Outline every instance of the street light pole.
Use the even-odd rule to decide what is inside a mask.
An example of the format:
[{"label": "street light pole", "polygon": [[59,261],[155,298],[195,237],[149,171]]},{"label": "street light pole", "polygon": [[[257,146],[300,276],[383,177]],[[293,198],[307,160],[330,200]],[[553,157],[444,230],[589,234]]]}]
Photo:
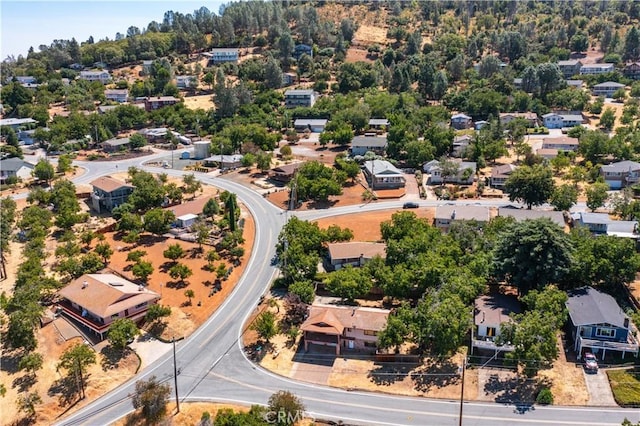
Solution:
[{"label": "street light pole", "polygon": [[174,385],[175,391],[176,405],[177,413],[181,412],[180,411],[179,398],[178,392],[177,371],[176,349],[175,346],[175,335],[172,339],[173,347],[174,369]]},{"label": "street light pole", "polygon": [[462,426],[463,413],[464,391],[465,380],[466,358],[466,354],[465,352],[464,357],[462,363],[462,371],[461,378],[462,382],[461,387],[460,401],[459,410],[459,421],[457,425]]}]

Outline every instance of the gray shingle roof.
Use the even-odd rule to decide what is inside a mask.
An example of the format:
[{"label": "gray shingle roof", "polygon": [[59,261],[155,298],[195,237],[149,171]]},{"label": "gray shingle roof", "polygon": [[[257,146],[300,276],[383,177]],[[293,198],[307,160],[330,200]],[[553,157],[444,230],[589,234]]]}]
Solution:
[{"label": "gray shingle roof", "polygon": [[352,139],[351,146],[354,147],[376,147],[383,148],[387,146],[387,141],[386,137],[371,137],[357,136]]},{"label": "gray shingle roof", "polygon": [[0,170],[7,171],[11,171],[16,172],[22,167],[26,167],[32,169],[35,167],[34,165],[16,157],[0,160]]},{"label": "gray shingle roof", "polygon": [[577,326],[595,324],[609,324],[618,327],[624,328],[624,321],[626,316],[613,297],[607,294],[598,291],[591,287],[582,287],[569,292],[566,304],[569,311],[569,315],[574,325]]},{"label": "gray shingle roof", "polygon": [[618,162],[607,165],[602,166],[601,168],[603,172],[616,173],[620,173],[638,170],[640,170],[640,163],[635,162],[627,160]]}]

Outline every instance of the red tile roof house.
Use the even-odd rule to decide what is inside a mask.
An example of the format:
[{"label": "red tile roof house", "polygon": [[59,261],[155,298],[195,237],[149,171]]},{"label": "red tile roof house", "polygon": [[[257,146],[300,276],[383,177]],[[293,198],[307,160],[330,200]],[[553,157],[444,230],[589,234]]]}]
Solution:
[{"label": "red tile roof house", "polygon": [[157,302],[160,298],[159,294],[116,275],[112,274],[86,274],[71,282],[57,293],[62,299],[58,305],[66,317],[81,325],[101,339],[105,337],[112,322],[121,318],[126,318],[136,321],[141,320],[145,315],[149,307]]},{"label": "red tile roof house", "polygon": [[344,242],[342,243],[331,243],[327,244],[330,263],[335,271],[347,265],[356,266],[362,266],[368,261],[377,256],[386,257],[386,243],[364,242]]},{"label": "red tile roof house", "polygon": [[377,346],[377,334],[385,328],[390,311],[383,309],[345,306],[313,305],[310,309],[308,319],[300,326],[303,333],[305,351],[308,351],[311,344],[316,345],[334,347],[336,355],[340,355],[342,351],[351,351],[375,353]]}]

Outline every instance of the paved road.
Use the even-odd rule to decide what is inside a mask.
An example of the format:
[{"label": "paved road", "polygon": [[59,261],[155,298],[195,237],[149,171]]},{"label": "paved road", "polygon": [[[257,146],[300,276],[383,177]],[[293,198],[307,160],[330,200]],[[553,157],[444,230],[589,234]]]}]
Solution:
[{"label": "paved road", "polygon": [[[285,214],[254,191],[222,178],[213,178],[197,174],[201,181],[236,193],[252,213],[256,223],[255,245],[247,265],[246,271],[225,303],[191,336],[177,345],[178,389],[181,401],[215,401],[245,404],[265,404],[272,393],[280,389],[290,390],[302,399],[309,415],[318,418],[339,420],[356,424],[385,425],[458,425],[459,402],[454,401],[392,396],[361,392],[354,392],[297,382],[275,375],[252,364],[243,354],[240,338],[246,319],[256,308],[259,297],[267,291],[270,283],[277,273],[277,269],[271,264],[279,231],[286,220]],[[640,421],[640,413],[631,410],[576,407],[520,407],[490,403],[466,402],[464,406],[463,425],[619,425],[625,417],[635,422]],[[153,375],[172,384],[173,365],[171,353],[167,353],[128,382],[61,421],[60,425],[107,425],[133,411],[130,399],[136,380],[147,379]],[[302,212],[296,214],[305,219],[317,218],[323,215],[401,207],[400,201],[347,207],[319,212]],[[112,166],[103,167],[93,162],[81,179],[87,182],[102,174],[113,172]],[[182,172],[171,170],[161,170],[171,176],[179,176]],[[487,205],[500,202],[480,202]],[[124,162],[119,165],[120,170],[125,167]],[[429,201],[420,205],[430,205]]]}]

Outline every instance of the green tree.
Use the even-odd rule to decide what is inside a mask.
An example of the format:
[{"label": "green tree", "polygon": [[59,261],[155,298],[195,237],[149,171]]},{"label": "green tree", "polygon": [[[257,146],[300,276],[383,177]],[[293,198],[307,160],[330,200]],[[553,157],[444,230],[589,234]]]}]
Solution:
[{"label": "green tree", "polygon": [[36,352],[32,352],[22,357],[18,364],[18,367],[20,370],[24,370],[28,373],[34,375],[36,371],[42,368],[43,362],[43,358],[41,354]]},{"label": "green tree", "polygon": [[270,423],[275,420],[275,424],[284,426],[285,425],[289,425],[291,421],[290,419],[299,419],[304,418],[304,412],[305,408],[300,399],[290,392],[281,390],[271,395],[268,402],[268,412],[273,414],[269,420]]},{"label": "green tree", "polygon": [[606,107],[600,118],[600,125],[603,129],[608,130],[608,131],[612,129],[615,123],[615,113],[613,109],[609,107]]},{"label": "green tree", "polygon": [[190,305],[192,304],[191,299],[196,296],[195,295],[194,291],[191,289],[186,289],[184,293],[185,297],[189,298],[188,299],[188,305]]},{"label": "green tree", "polygon": [[106,265],[113,254],[114,252],[113,250],[108,243],[104,242],[96,245],[95,249],[95,253],[99,255],[102,259],[104,264]]},{"label": "green tree", "polygon": [[129,137],[129,145],[132,150],[136,151],[143,147],[147,144],[147,142],[146,138],[142,135],[138,133],[135,133]]},{"label": "green tree", "polygon": [[81,387],[83,390],[87,367],[96,363],[96,355],[92,348],[87,345],[78,343],[68,349],[61,355],[58,367],[67,370],[68,373],[77,377]]},{"label": "green tree", "polygon": [[179,279],[182,285],[184,285],[185,280],[193,274],[193,271],[185,264],[178,263],[174,265],[169,269],[169,275],[174,279]]},{"label": "green tree", "polygon": [[173,212],[157,208],[150,210],[144,214],[144,229],[147,231],[157,235],[161,235],[169,231],[171,223],[175,222],[175,216]]},{"label": "green tree", "polygon": [[186,253],[181,245],[177,243],[170,245],[163,253],[164,257],[171,260],[174,265],[179,259],[184,257]]},{"label": "green tree", "polygon": [[508,192],[510,201],[521,201],[525,203],[530,210],[533,205],[540,205],[546,202],[552,195],[555,188],[551,168],[540,165],[528,166],[524,165],[519,167],[510,175],[505,184],[505,190]]},{"label": "green tree", "polygon": [[56,170],[59,173],[65,173],[72,170],[72,160],[71,158],[68,154],[64,154],[59,156],[57,165]]},{"label": "green tree", "polygon": [[196,178],[194,174],[187,174],[183,176],[183,189],[186,194],[192,194],[193,197],[198,191],[202,190],[202,183],[198,180]]},{"label": "green tree", "polygon": [[315,291],[313,283],[309,281],[297,281],[289,285],[288,289],[289,293],[298,296],[301,301],[306,304],[312,304],[315,297]]},{"label": "green tree", "polygon": [[34,419],[37,414],[36,406],[42,403],[42,399],[37,392],[31,392],[26,394],[18,396],[17,403],[18,408],[26,414],[30,419]]},{"label": "green tree", "polygon": [[172,307],[158,304],[152,304],[148,309],[145,315],[145,321],[152,322],[156,321],[162,318],[167,317],[171,315],[171,308]]},{"label": "green tree", "polygon": [[378,335],[378,347],[385,349],[391,348],[395,348],[395,352],[399,354],[400,346],[405,343],[409,336],[410,331],[409,328],[409,323],[405,314],[404,316],[399,312],[389,316],[385,327]]},{"label": "green tree", "polygon": [[220,209],[218,202],[215,198],[214,199],[213,197],[208,200],[207,201],[203,207],[203,212],[201,213],[207,217],[212,218],[217,214],[219,213]]},{"label": "green tree", "polygon": [[348,303],[353,303],[355,298],[367,295],[372,286],[372,282],[369,276],[363,269],[348,266],[331,273],[325,281],[325,288],[333,294],[341,298]]},{"label": "green tree", "polygon": [[117,319],[110,325],[107,338],[111,346],[119,350],[124,350],[128,342],[132,340],[136,336],[140,334],[140,331],[137,326],[136,323],[129,319],[124,318]]},{"label": "green tree", "polygon": [[147,281],[150,275],[154,272],[154,268],[152,263],[142,260],[138,260],[132,267],[131,271],[134,276],[144,282],[148,282]]},{"label": "green tree", "polygon": [[554,206],[555,210],[562,211],[568,211],[572,206],[576,204],[578,196],[578,189],[575,185],[567,184],[563,184],[556,187],[553,192],[549,201]]},{"label": "green tree", "polygon": [[141,409],[142,416],[148,424],[156,424],[166,416],[167,410],[167,405],[171,391],[170,385],[166,383],[160,383],[154,375],[146,381],[138,380],[135,385],[135,391],[132,398],[132,404],[135,409]]},{"label": "green tree", "polygon": [[279,332],[275,314],[270,311],[264,311],[255,319],[251,326],[251,330],[253,330],[257,332],[260,338],[265,340],[268,345],[271,339]]},{"label": "green tree", "polygon": [[596,182],[588,187],[585,192],[587,197],[586,206],[592,211],[604,206],[608,198],[608,193],[609,187],[606,183],[600,182]]},{"label": "green tree", "polygon": [[35,178],[39,180],[44,181],[48,184],[53,178],[55,174],[54,168],[50,162],[44,159],[40,159],[33,169],[33,174]]},{"label": "green tree", "polygon": [[143,250],[132,250],[134,251],[130,251],[127,255],[126,261],[131,262],[136,262],[140,261],[143,257],[147,255],[147,252]]},{"label": "green tree", "polygon": [[550,220],[546,219],[527,220],[509,225],[499,236],[494,252],[494,273],[497,279],[506,281],[510,284],[516,286],[520,295],[524,295],[533,289],[543,289],[547,284],[560,282],[568,272],[573,260],[573,246],[569,238],[564,231]]}]

